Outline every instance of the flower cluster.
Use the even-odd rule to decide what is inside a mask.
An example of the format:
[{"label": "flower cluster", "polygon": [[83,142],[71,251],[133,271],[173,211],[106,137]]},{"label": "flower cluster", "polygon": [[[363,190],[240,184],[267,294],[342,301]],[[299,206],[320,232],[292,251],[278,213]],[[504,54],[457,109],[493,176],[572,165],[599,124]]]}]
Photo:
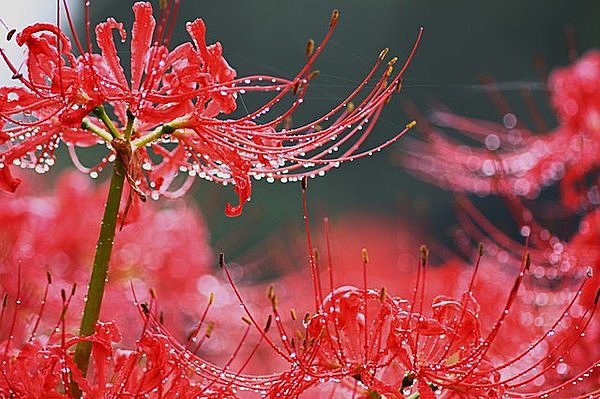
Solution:
[{"label": "flower cluster", "polygon": [[[600,291],[590,276],[580,277],[577,286],[570,285],[561,290],[549,290],[540,283],[539,269],[545,265],[531,262],[534,250],[523,247],[514,278],[493,255],[488,262],[481,246],[472,272],[456,262],[434,268],[428,267],[428,250],[423,246],[413,286],[405,279],[389,280],[388,288],[373,289],[368,287],[369,256],[363,248],[363,283],[361,288],[354,286],[338,286],[332,282],[333,260],[327,243],[326,262],[331,290],[323,297],[323,286],[318,271],[322,266],[313,255],[309,256],[312,269],[315,308],[305,315],[301,325],[287,326],[274,290],[268,292],[273,308],[266,325],[274,324],[279,344],[265,333],[261,338],[292,366],[268,393],[267,397],[301,397],[312,392],[317,396],[354,395],[360,397],[434,397],[455,398],[546,397],[557,392],[564,394],[597,393],[598,358],[593,343],[599,328],[595,314]],[[236,293],[257,328],[262,328],[240,294]],[[296,278],[282,286],[284,292],[295,286]],[[458,281],[454,287],[447,287],[448,280]],[[593,289],[591,301],[583,294]],[[296,320],[296,310],[291,310],[291,319]],[[427,312],[427,301],[431,301],[431,308]]]},{"label": "flower cluster", "polygon": [[[20,182],[10,173],[10,165],[17,165],[45,173],[55,162],[55,152],[61,141],[66,144],[76,166],[94,176],[109,163],[118,159],[125,165],[129,185],[141,197],[176,197],[188,190],[195,176],[225,184],[233,184],[239,199],[239,205],[227,204],[226,215],[238,216],[251,193],[251,177],[270,180],[293,181],[303,176],[316,177],[345,161],[356,159],[389,145],[401,136],[413,123],[375,149],[359,152],[359,147],[372,130],[383,107],[398,88],[412,54],[396,74],[392,75],[397,58],[384,62],[387,50],[383,50],[364,79],[340,104],[309,123],[294,127],[289,121],[296,110],[302,105],[310,80],[318,74],[313,65],[336,26],[339,14],[334,10],[327,33],[319,47],[309,40],[306,63],[293,78],[259,75],[239,78],[223,57],[221,44],[206,45],[204,21],[198,19],[185,25],[191,41],[168,50],[171,15],[165,14],[177,7],[164,7],[157,24],[150,3],[139,2],[132,7],[135,16],[130,39],[130,80],[125,75],[113,36],[115,31],[123,42],[128,37],[122,24],[111,18],[95,27],[96,43],[102,52],[92,51],[89,23],[85,47],[75,34],[75,49],[66,33],[53,24],[37,23],[15,35],[16,42],[27,49],[26,71],[21,71],[0,51],[13,76],[22,85],[0,88],[0,188],[13,192]],[[237,97],[252,92],[265,92],[271,95],[264,105],[238,119],[223,119],[235,110]],[[87,168],[78,161],[76,148],[105,144],[110,152],[95,167]],[[283,110],[274,116],[271,108]],[[175,179],[179,175],[188,176],[184,179]]]},{"label": "flower cluster", "polygon": [[[600,203],[598,179],[599,156],[598,139],[600,132],[600,52],[592,50],[570,66],[556,69],[550,76],[547,83],[551,103],[556,113],[559,126],[549,131],[539,112],[530,91],[523,91],[524,101],[532,111],[531,119],[536,122],[536,130],[530,130],[511,110],[493,83],[488,83],[495,103],[499,104],[502,115],[502,124],[461,116],[446,110],[436,110],[432,116],[433,124],[429,123],[422,117],[417,118],[429,142],[412,141],[403,157],[402,163],[422,177],[451,190],[476,193],[481,195],[496,194],[521,196],[532,199],[537,197],[542,189],[560,181],[563,196],[562,203],[574,209],[596,207]],[[482,143],[481,147],[466,146],[463,142],[448,137],[436,126],[451,128],[466,138]],[[419,114],[409,106],[409,112]]]},{"label": "flower cluster", "polygon": [[[536,134],[526,128],[510,110],[498,91],[492,91],[493,97],[504,113],[502,125],[460,116],[446,110],[433,112],[434,125],[422,119],[425,132],[430,141],[426,146],[412,140],[412,150],[403,156],[403,162],[419,175],[455,192],[475,193],[480,195],[497,194],[505,197],[519,224],[526,230],[531,232],[531,243],[538,249],[533,258],[545,266],[544,273],[548,273],[557,281],[561,274],[579,274],[589,266],[596,281],[600,272],[597,249],[600,161],[597,139],[600,131],[600,113],[598,97],[600,93],[600,52],[591,50],[568,67],[557,68],[550,74],[547,86],[550,92],[550,98],[559,126],[544,134]],[[571,218],[578,227],[568,239],[560,238],[536,219],[536,214],[525,207],[517,198],[535,199],[544,188],[558,182],[560,189],[560,200],[553,205],[554,211],[545,212],[549,223],[556,224],[556,211],[560,210],[562,220]],[[459,201],[475,223],[463,224],[469,236],[481,241],[488,240],[491,246],[499,247],[503,255],[512,254],[512,259],[518,258],[518,244],[508,238],[473,207],[463,196]],[[448,138],[434,124],[451,128],[472,139],[482,141],[485,148],[473,148]],[[531,119],[543,126],[540,115],[534,114]],[[589,291],[585,296],[590,304],[595,293]],[[529,109],[536,109],[531,102]]]},{"label": "flower cluster", "polygon": [[[95,188],[84,176],[71,172],[61,176],[54,190],[43,192],[38,181],[23,175],[24,182],[18,197],[0,192],[0,223],[3,227],[0,236],[0,284],[11,299],[16,297],[15,271],[21,269],[22,289],[28,294],[23,296],[21,308],[36,312],[45,289],[48,272],[52,281],[51,291],[46,295],[45,306],[50,313],[59,313],[62,305],[59,293],[61,289],[70,290],[72,284],[85,288],[99,227],[97,222],[102,214],[105,184]],[[139,293],[154,289],[157,294],[177,290],[178,296],[165,295],[161,307],[174,310],[166,313],[166,320],[179,338],[185,336],[196,316],[198,303],[207,301],[208,292],[200,292],[197,281],[212,273],[213,255],[208,242],[209,236],[202,217],[195,208],[180,201],[173,201],[168,207],[151,204],[129,211],[130,222],[123,228],[115,245],[107,287],[107,296],[101,318],[115,321],[124,332],[127,342],[133,342],[137,337],[138,323],[131,323],[131,312],[134,308],[131,298],[131,286]],[[76,296],[70,305],[70,311],[76,314],[80,312],[83,304],[81,296]],[[156,245],[158,231],[160,245]],[[128,325],[133,327],[127,335]]]},{"label": "flower cluster", "polygon": [[[513,271],[520,262],[521,245],[479,212],[462,192],[484,195],[493,194],[502,196],[524,235],[528,237],[533,265],[533,283],[539,287],[540,293],[527,293],[519,301],[526,311],[520,321],[521,326],[556,329],[549,323],[548,314],[560,314],[558,307],[569,304],[569,293],[578,292],[582,306],[593,306],[598,300],[597,291],[600,266],[598,259],[598,184],[600,159],[598,155],[598,96],[600,85],[600,58],[597,50],[591,50],[568,67],[558,68],[550,74],[547,85],[558,126],[551,131],[547,128],[529,92],[523,91],[525,103],[532,112],[530,116],[540,134],[528,129],[510,109],[499,91],[490,83],[492,98],[503,114],[502,124],[459,116],[447,110],[434,110],[431,123],[419,116],[430,143],[410,142],[411,151],[403,155],[402,162],[418,175],[458,194],[457,199],[461,209],[461,246],[468,248],[473,240],[483,242],[501,267]],[[569,351],[577,360],[556,365],[544,374],[545,381],[564,381],[575,376],[572,364],[582,364],[582,360],[599,358],[600,354],[593,343],[600,337],[600,326],[592,320],[586,334],[579,339]],[[558,185],[559,201],[552,203],[528,208],[523,201],[533,202],[543,190]],[[466,146],[466,141],[450,138],[441,128],[451,128],[469,141],[481,141],[482,147]],[[578,393],[597,392],[597,383],[590,382]],[[584,287],[578,289],[576,281],[586,275],[591,282]],[[532,316],[529,309],[533,306],[544,310],[544,315]],[[564,228],[566,220],[576,227],[571,232]],[[409,106],[409,112],[418,113],[413,107]],[[563,339],[555,337],[553,344]],[[575,306],[575,312],[583,312]]]},{"label": "flower cluster", "polygon": [[[322,297],[323,282],[315,275],[313,296],[318,300],[313,310],[302,318],[292,308],[289,318],[282,315],[275,290],[269,289],[270,313],[264,324],[257,319],[235,285],[223,257],[221,263],[234,291],[247,313],[241,340],[229,342],[229,353],[217,365],[196,354],[212,344],[214,324],[205,322],[213,301],[205,309],[199,324],[186,341],[177,340],[160,319],[154,298],[139,305],[139,322],[142,331],[133,349],[113,349],[122,339],[115,323],[98,323],[95,335],[81,339],[67,333],[72,295],[63,293],[63,306],[55,328],[23,338],[26,342],[20,346],[14,344],[15,317],[8,318],[10,337],[3,342],[2,373],[8,377],[0,382],[0,393],[21,395],[34,391],[34,397],[71,397],[69,383],[73,378],[87,397],[134,397],[139,394],[156,398],[333,397],[433,397],[454,398],[546,397],[559,391],[561,395],[577,392],[581,386],[591,396],[597,389],[594,382],[600,365],[576,350],[582,336],[590,331],[598,301],[598,292],[590,305],[581,301],[581,288],[591,282],[585,281],[560,304],[542,305],[537,317],[546,317],[543,323],[525,329],[527,315],[523,303],[532,295],[545,295],[545,291],[534,285],[535,268],[528,252],[522,257],[520,268],[512,279],[498,270],[486,271],[497,262],[487,262],[480,252],[470,277],[461,279],[455,295],[435,295],[428,286],[442,285],[451,275],[461,276],[465,269],[453,267],[429,268],[427,250],[423,246],[414,284],[396,284],[403,293],[396,297],[390,289],[368,289],[366,277],[362,288],[338,285]],[[76,369],[69,349],[82,339],[93,343],[93,373],[84,377]],[[270,347],[271,356],[260,360],[272,363],[283,360],[285,367],[266,374],[254,374],[250,365],[262,346]],[[25,311],[11,300],[2,310]],[[363,249],[364,276],[369,262],[368,253]],[[29,323],[38,329],[41,312]],[[258,332],[255,343],[250,341],[252,328]],[[75,369],[73,377],[64,372]],[[430,306],[425,302],[433,296]],[[507,293],[503,287],[513,287]]]},{"label": "flower cluster", "polygon": [[[462,232],[459,248],[475,254],[471,266],[446,248],[439,249],[443,265],[431,266],[429,249],[423,245],[418,256],[408,256],[398,246],[413,247],[416,234],[387,222],[353,220],[337,243],[331,243],[329,220],[324,222],[324,252],[313,247],[306,195],[308,178],[389,145],[414,126],[414,121],[377,147],[360,150],[385,105],[396,91],[421,36],[399,72],[393,72],[397,57],[386,63],[387,50],[382,51],[365,78],[341,103],[311,122],[294,127],[290,118],[304,101],[316,60],[337,24],[339,12],[333,11],[327,32],[318,48],[311,39],[306,48],[307,62],[292,79],[263,75],[240,78],[224,59],[221,44],[206,45],[204,21],[198,19],[185,25],[191,41],[168,50],[178,0],[164,0],[156,21],[150,3],[136,2],[130,40],[130,71],[123,70],[114,34],[127,41],[124,26],[112,18],[96,26],[94,51],[86,2],[87,40],[81,41],[66,10],[74,42],[57,25],[37,23],[7,37],[28,50],[23,72],[0,50],[0,55],[20,85],[0,88],[0,189],[13,192],[21,182],[10,168],[15,165],[44,172],[55,163],[55,151],[64,141],[76,166],[94,177],[111,162],[115,167],[104,209],[99,191],[84,177],[65,173],[52,195],[40,192],[26,177],[19,197],[0,192],[0,283],[5,292],[0,307],[0,396],[12,398],[312,398],[497,398],[600,397],[597,305],[600,299],[598,280],[600,230],[597,133],[600,123],[597,96],[600,86],[600,56],[592,51],[573,66],[552,73],[549,84],[560,127],[542,136],[530,132],[503,106],[503,126],[461,117],[444,110],[434,113],[435,124],[456,129],[471,139],[483,139],[486,149],[468,148],[447,138],[432,124],[422,123],[432,145],[424,146],[415,140],[405,162],[419,174],[455,191],[502,194],[514,212],[524,244],[495,227],[463,194],[457,195]],[[251,193],[250,178],[301,182],[306,237],[302,257],[309,261],[304,271],[279,269],[278,293],[272,284],[264,301],[265,281],[253,281],[243,288],[223,253],[219,257],[220,274],[211,274],[208,234],[201,217],[186,204],[140,206],[133,198],[177,197],[187,191],[195,176],[234,186],[240,204],[226,206],[226,215],[238,216]],[[517,196],[533,198],[545,187],[561,179],[561,208],[577,215],[578,229],[567,239],[543,227]],[[255,110],[234,119],[238,97],[251,92],[266,92],[269,99]],[[92,169],[81,164],[76,149],[100,144],[109,151]],[[374,260],[364,247],[355,257],[347,254],[359,231],[373,240]],[[121,201],[125,178],[131,191],[128,201]],[[95,256],[91,257],[94,237],[98,236]],[[85,297],[76,287],[88,284]],[[93,264],[91,277],[86,281],[89,263]],[[122,230],[114,237],[119,218]]]}]

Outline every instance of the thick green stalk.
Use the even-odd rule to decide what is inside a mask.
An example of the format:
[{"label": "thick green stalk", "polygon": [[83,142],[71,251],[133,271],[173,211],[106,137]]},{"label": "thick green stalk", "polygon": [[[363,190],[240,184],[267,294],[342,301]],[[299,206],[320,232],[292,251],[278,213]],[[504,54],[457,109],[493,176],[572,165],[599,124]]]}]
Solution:
[{"label": "thick green stalk", "polygon": [[[124,167],[118,156],[113,167],[113,172],[101,226],[100,234],[98,239],[91,277],[89,283],[87,295],[79,332],[80,336],[88,336],[94,333],[96,324],[99,316],[105,285],[107,279],[109,263],[113,246],[119,208],[123,190],[125,174]],[[74,360],[84,376],[87,372],[92,345],[88,342],[79,342],[76,347]]]}]

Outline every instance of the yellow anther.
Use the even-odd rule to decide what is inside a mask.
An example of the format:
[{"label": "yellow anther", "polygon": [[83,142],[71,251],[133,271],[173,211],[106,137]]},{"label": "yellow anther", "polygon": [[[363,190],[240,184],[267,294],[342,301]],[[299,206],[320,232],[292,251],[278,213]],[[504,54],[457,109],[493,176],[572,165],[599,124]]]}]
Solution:
[{"label": "yellow anther", "polygon": [[278,304],[278,300],[276,295],[273,293],[272,297],[270,297],[272,305],[272,308],[274,312],[277,311]]},{"label": "yellow anther", "polygon": [[401,79],[403,78],[399,79],[395,90],[396,93],[400,93],[400,92],[402,88],[403,83],[403,79]]},{"label": "yellow anther", "polygon": [[385,58],[389,51],[389,48],[384,48],[380,53],[378,58],[380,59],[378,60],[383,60]]},{"label": "yellow anther", "polygon": [[308,39],[305,52],[306,52],[306,56],[309,57],[313,54],[314,50],[315,43],[313,39]]},{"label": "yellow anther", "polygon": [[405,125],[407,129],[411,129],[415,127],[417,123],[414,120]]},{"label": "yellow anther", "polygon": [[307,312],[304,317],[303,320],[304,323],[307,324],[308,324],[309,321],[311,316],[309,312]]},{"label": "yellow anther", "polygon": [[263,331],[266,332],[268,331],[271,325],[272,321],[272,315],[269,315],[265,326]]},{"label": "yellow anther", "polygon": [[334,27],[336,24],[339,18],[339,10],[335,9],[332,12],[332,14],[330,20],[330,27]]},{"label": "yellow anther", "polygon": [[272,300],[272,299],[275,295],[274,287],[275,286],[271,285],[268,287],[268,291],[267,295],[268,299]]},{"label": "yellow anther", "polygon": [[428,249],[425,245],[421,245],[420,249],[421,259],[421,264],[423,267],[427,265],[428,258],[429,254],[429,250]]},{"label": "yellow anther", "polygon": [[385,298],[387,294],[386,289],[387,288],[383,287],[380,289],[379,298],[382,302]]},{"label": "yellow anther", "polygon": [[385,73],[385,76],[388,77],[392,74],[393,70],[393,66],[392,65],[388,65]]},{"label": "yellow anther", "polygon": [[362,248],[361,251],[361,253],[362,259],[364,263],[368,263],[369,262],[369,258],[368,253],[366,248]]},{"label": "yellow anther", "polygon": [[10,41],[16,32],[16,29],[12,29],[7,33],[6,40],[9,41]]},{"label": "yellow anther", "polygon": [[215,326],[215,323],[211,321],[209,322],[208,323],[207,328],[205,332],[205,336],[206,338],[210,338],[210,336],[211,336]]}]

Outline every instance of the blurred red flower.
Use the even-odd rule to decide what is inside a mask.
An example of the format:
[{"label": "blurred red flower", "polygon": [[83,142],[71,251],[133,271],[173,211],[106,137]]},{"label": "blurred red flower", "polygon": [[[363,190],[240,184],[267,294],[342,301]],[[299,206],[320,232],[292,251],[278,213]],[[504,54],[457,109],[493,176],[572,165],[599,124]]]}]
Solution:
[{"label": "blurred red flower", "polygon": [[[470,192],[485,195],[493,193],[536,198],[542,189],[561,180],[562,202],[573,209],[592,208],[600,204],[600,185],[598,180],[600,163],[600,149],[598,137],[600,137],[600,51],[591,50],[570,66],[555,69],[548,78],[547,86],[550,93],[550,101],[558,119],[558,126],[551,130],[546,127],[529,92],[524,90],[524,101],[532,112],[531,119],[536,123],[538,132],[528,129],[510,109],[493,83],[489,84],[494,99],[503,114],[502,124],[461,116],[450,111],[441,109],[432,112],[433,125],[420,117],[419,124],[423,129],[429,142],[411,141],[403,155],[401,162],[420,176],[449,190]],[[447,136],[435,126],[452,129],[463,137],[480,142],[483,146],[475,147]],[[419,114],[413,107],[409,107],[409,113]]]},{"label": "blurred red flower", "polygon": [[[36,313],[46,285],[46,272],[50,272],[53,283],[45,305],[55,314],[62,306],[58,292],[62,289],[70,290],[72,283],[85,288],[99,228],[98,222],[103,211],[104,186],[96,186],[83,176],[72,173],[61,175],[55,190],[45,192],[39,188],[39,182],[26,179],[20,196],[0,193],[0,223],[3,227],[0,233],[0,285],[10,298],[15,298],[17,270],[21,270],[24,305]],[[108,281],[106,298],[101,315],[102,320],[115,320],[130,341],[139,335],[139,326],[130,331],[126,328],[131,321],[131,312],[134,308],[131,293],[131,285],[139,293],[145,295],[149,289],[155,290],[161,301],[161,308],[166,310],[165,318],[177,336],[184,337],[199,315],[198,305],[207,302],[209,291],[199,288],[199,280],[211,274],[214,257],[208,241],[209,237],[203,219],[195,208],[182,202],[174,202],[166,206],[150,204],[130,212],[130,218],[135,213],[136,218],[125,225],[116,240]],[[82,295],[77,295],[70,306],[74,316],[83,308]]]}]

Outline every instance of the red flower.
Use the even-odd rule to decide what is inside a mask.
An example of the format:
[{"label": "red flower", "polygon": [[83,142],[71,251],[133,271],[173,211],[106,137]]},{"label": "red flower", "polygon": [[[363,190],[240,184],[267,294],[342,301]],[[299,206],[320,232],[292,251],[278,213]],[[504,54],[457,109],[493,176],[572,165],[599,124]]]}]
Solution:
[{"label": "red flower", "polygon": [[[580,335],[592,323],[598,300],[588,306],[574,305],[580,294],[572,294],[556,313],[545,315],[546,321],[536,329],[526,329],[524,320],[518,318],[526,308],[536,313],[531,304],[525,306],[520,300],[524,280],[530,272],[529,254],[521,260],[521,270],[514,281],[500,284],[496,273],[494,279],[485,279],[500,295],[487,297],[488,292],[481,292],[486,305],[482,307],[472,292],[475,285],[478,266],[468,284],[452,296],[439,296],[433,299],[430,312],[426,310],[425,298],[431,295],[425,287],[430,281],[442,277],[450,285],[453,279],[445,268],[428,270],[425,249],[413,293],[404,297],[393,296],[385,289],[378,290],[346,286],[333,289],[303,321],[303,326],[296,325],[294,335],[287,329],[274,292],[269,293],[273,312],[264,331],[275,330],[280,337],[279,345],[265,332],[261,338],[276,351],[276,357],[285,359],[291,366],[268,391],[267,397],[298,397],[305,393],[321,397],[336,393],[364,397],[430,397],[461,398],[540,397],[567,389],[578,392],[579,386],[594,390],[594,376],[600,364],[598,360],[575,358],[569,353],[581,339]],[[543,377],[561,364],[568,364],[574,372],[562,379]],[[321,283],[318,279],[312,283],[318,289],[314,295],[318,300]],[[263,329],[244,305],[257,329]],[[366,268],[367,256],[363,255]]]},{"label": "red flower", "polygon": [[[178,346],[173,346],[171,337],[157,332],[155,328],[146,329],[132,350],[115,350],[113,346],[120,342],[120,331],[114,323],[98,323],[95,334],[87,337],[71,337],[65,332],[64,311],[59,326],[48,335],[44,334],[23,344],[9,346],[9,341],[2,341],[0,355],[0,396],[38,399],[55,398],[75,398],[71,389],[71,381],[76,382],[84,397],[105,398],[135,398],[141,395],[150,398],[197,398],[232,399],[238,397],[226,371],[206,363],[201,367],[206,369],[205,375],[201,376],[196,365],[188,360],[189,355]],[[73,360],[72,348],[83,339],[92,343],[93,372],[84,377]],[[14,324],[10,329],[13,333]]]},{"label": "red flower", "polygon": [[[237,343],[230,340],[222,350],[228,359],[215,364],[196,354],[214,343],[211,323],[203,325],[211,307],[209,303],[190,339],[181,344],[161,321],[153,298],[140,306],[144,321],[140,341],[130,350],[114,350],[121,336],[113,324],[100,324],[95,335],[85,338],[93,342],[93,371],[86,378],[75,372],[73,377],[85,394],[114,398],[143,394],[158,398],[181,397],[233,398],[257,395],[268,397],[368,397],[431,397],[458,398],[540,397],[557,392],[563,394],[596,393],[595,379],[600,363],[594,359],[594,339],[585,341],[580,334],[596,334],[598,324],[595,315],[599,294],[588,304],[578,302],[581,289],[553,293],[543,287],[536,277],[539,265],[527,256],[521,259],[516,278],[493,266],[500,265],[494,254],[477,260],[473,274],[465,279],[463,267],[428,268],[427,251],[423,249],[414,284],[407,284],[407,277],[398,281],[397,288],[401,295],[391,295],[392,290],[367,288],[370,257],[363,251],[363,287],[343,286],[334,288],[322,298],[321,290],[327,290],[315,273],[315,308],[303,318],[290,314],[294,330],[290,330],[273,290],[269,291],[272,313],[264,326],[243,301],[249,319]],[[58,319],[58,329],[38,323],[42,311],[31,321],[17,317],[22,305],[14,303],[14,299],[26,296],[18,292],[3,309],[0,322],[10,337],[0,348],[0,368],[8,380],[0,378],[0,393],[20,393],[31,380],[37,384],[30,392],[39,392],[38,397],[70,397],[60,389],[69,384],[66,369],[75,370],[69,349],[80,340],[65,333],[74,312],[70,309],[71,297],[63,292],[63,308]],[[283,361],[284,368],[257,375],[245,375],[246,368],[262,344],[274,352],[269,359],[262,351],[260,360],[269,365]],[[27,344],[19,345],[16,338],[22,326],[39,331]],[[430,287],[438,287],[449,281],[458,281],[456,288],[446,287],[447,295],[435,297]],[[308,295],[296,281],[293,289],[305,299]],[[250,330],[256,328],[259,340],[251,342]],[[591,345],[582,357],[581,341]],[[315,257],[311,257],[311,265],[318,270]],[[49,361],[34,362],[38,355]],[[550,303],[540,303],[545,295]],[[229,267],[224,267],[230,282]],[[432,296],[431,308],[426,304]]]},{"label": "red flower", "polygon": [[[532,338],[548,330],[553,332],[549,342],[551,346],[564,341],[569,333],[564,324],[554,325],[555,320],[568,313],[568,317],[577,318],[590,308],[597,305],[599,290],[600,254],[598,247],[600,229],[598,209],[582,217],[576,232],[570,237],[562,239],[532,219],[523,227],[523,231],[528,232],[531,245],[530,251],[532,262],[530,284],[537,288],[521,292],[515,302],[513,317],[506,320],[509,329],[521,329],[521,334],[500,336],[502,352],[510,352],[507,348],[522,349],[524,336]],[[471,203],[459,197],[466,214],[461,224],[466,236],[484,243],[488,255],[495,259],[496,271],[482,276],[482,283],[479,289],[492,294],[492,298],[502,296],[502,284],[498,285],[498,280],[509,270],[514,270],[518,265],[522,246],[504,233],[477,211]],[[600,351],[596,343],[600,337],[600,323],[595,319],[590,321],[586,332],[569,348],[569,358],[564,358],[560,355],[550,354],[548,361],[553,364],[545,373],[542,380],[548,384],[561,384],[576,377],[580,371],[580,366],[594,359],[600,359]],[[594,379],[585,379],[572,389],[573,395],[591,392],[598,386]],[[497,304],[493,299],[491,303],[483,303],[481,308],[494,308]],[[578,285],[582,278],[589,281],[583,286]],[[575,294],[580,298],[576,303],[572,303]]]},{"label": "red flower", "polygon": [[[362,287],[332,285],[329,294],[318,274],[324,265],[330,270],[335,263],[328,237],[325,255],[313,255],[312,241],[306,221],[309,261],[315,307],[300,321],[295,311],[291,310],[292,328],[280,311],[279,298],[269,290],[272,310],[264,329],[238,291],[222,258],[225,272],[252,323],[261,333],[262,340],[275,350],[276,358],[286,360],[291,366],[268,392],[269,397],[298,397],[304,393],[318,397],[337,394],[370,397],[433,396],[436,392],[447,398],[545,397],[556,392],[575,395],[597,393],[597,374],[600,360],[591,346],[586,358],[581,349],[595,341],[594,335],[588,340],[584,335],[598,333],[598,322],[595,316],[600,291],[596,282],[575,273],[561,281],[550,273],[540,278],[539,249],[519,246],[520,257],[512,264],[514,244],[504,256],[497,249],[506,245],[506,238],[489,229],[489,223],[471,212],[473,231],[500,241],[487,258],[480,247],[473,271],[465,277],[465,268],[450,265],[438,268],[428,268],[428,251],[423,247],[412,290],[406,286],[411,277],[397,276],[398,282],[389,281],[401,294],[392,296],[390,289],[369,289],[370,259],[365,249],[362,254]],[[308,294],[296,281],[283,289],[297,293],[305,305]],[[592,301],[580,300],[590,287],[594,295]],[[561,290],[552,290],[551,284],[565,283]],[[436,292],[430,292],[430,286],[446,294],[436,296]],[[431,311],[426,309],[431,297]],[[272,335],[280,337],[279,344]]]},{"label": "red flower", "polygon": [[[575,210],[599,205],[598,184],[600,120],[600,52],[592,50],[571,66],[556,69],[550,76],[547,86],[550,91],[550,100],[558,118],[559,125],[552,130],[548,129],[537,111],[533,111],[531,118],[536,124],[536,129],[546,134],[539,134],[527,128],[510,109],[493,84],[490,84],[493,97],[504,117],[501,124],[460,116],[446,110],[435,111],[432,118],[436,126],[451,128],[465,137],[481,142],[484,148],[467,146],[444,135],[441,130],[423,120],[418,125],[423,126],[429,140],[427,144],[415,141],[411,142],[402,162],[419,175],[448,189],[483,194],[497,193],[535,198],[542,189],[560,180],[564,203]],[[529,109],[537,109],[529,93],[523,97]],[[417,112],[410,108],[409,113]]]},{"label": "red flower", "polygon": [[[24,291],[23,304],[36,313],[46,284],[46,272],[50,272],[53,283],[45,305],[50,313],[58,313],[62,305],[58,293],[61,288],[68,290],[73,283],[85,288],[99,228],[98,222],[103,211],[104,184],[96,188],[88,178],[72,173],[62,175],[53,191],[41,190],[39,182],[25,179],[22,195],[15,196],[0,192],[0,223],[3,227],[0,233],[0,286],[11,298],[15,297],[15,270],[21,269]],[[153,288],[160,299],[161,309],[165,310],[165,318],[175,335],[184,338],[198,316],[198,304],[207,302],[209,291],[204,283],[199,291],[200,282],[209,279],[215,257],[208,243],[209,238],[203,219],[192,206],[176,201],[166,208],[151,204],[129,212],[130,217],[137,213],[137,218],[124,226],[115,243],[107,287],[107,292],[101,318],[116,321],[123,332],[128,343],[138,338],[139,326],[131,321],[131,312],[134,308],[131,296],[131,285],[141,294]],[[83,293],[75,297],[70,307],[74,315],[82,308]]]},{"label": "red flower", "polygon": [[[131,81],[127,80],[115,47],[113,29],[126,41],[126,33],[122,25],[111,18],[95,27],[96,39],[101,55],[84,48],[79,39],[74,38],[80,55],[75,57],[69,38],[57,27],[50,24],[34,24],[17,35],[17,43],[27,48],[26,72],[22,73],[1,53],[7,65],[22,86],[0,88],[0,146],[0,188],[14,192],[19,182],[10,173],[9,166],[15,164],[44,173],[54,162],[54,151],[62,140],[66,143],[75,162],[81,169],[94,175],[118,156],[127,166],[128,182],[140,196],[179,196],[188,189],[195,175],[224,184],[233,184],[240,205],[227,205],[226,212],[230,217],[240,214],[251,193],[250,177],[287,181],[304,176],[318,176],[345,161],[365,156],[371,151],[358,152],[359,147],[371,131],[384,105],[395,91],[414,51],[395,76],[391,76],[396,57],[392,59],[378,76],[377,71],[388,50],[383,51],[366,77],[339,105],[307,124],[295,127],[284,124],[302,104],[309,82],[317,74],[310,69],[331,35],[338,19],[337,10],[332,16],[328,33],[319,47],[309,46],[307,62],[293,79],[262,75],[236,79],[236,73],[223,58],[221,44],[206,45],[204,21],[198,19],[185,26],[192,40],[169,51],[168,8],[163,8],[158,24],[153,17],[151,4],[139,2],[133,6],[135,17],[131,33]],[[224,119],[220,116],[235,111],[237,97],[250,92],[267,92],[273,95],[263,106],[238,119]],[[78,162],[75,148],[104,142],[108,145],[110,152],[95,168],[87,169]],[[373,150],[378,150],[392,143],[414,124],[410,123],[405,129]],[[189,176],[178,190],[174,188],[175,177],[181,174]],[[271,107],[287,102],[280,114],[274,116]],[[103,108],[106,104],[115,112],[110,117]],[[350,102],[360,95],[362,99],[355,107]],[[374,81],[374,87],[367,92],[366,86]],[[340,147],[340,155],[330,155]]]}]

